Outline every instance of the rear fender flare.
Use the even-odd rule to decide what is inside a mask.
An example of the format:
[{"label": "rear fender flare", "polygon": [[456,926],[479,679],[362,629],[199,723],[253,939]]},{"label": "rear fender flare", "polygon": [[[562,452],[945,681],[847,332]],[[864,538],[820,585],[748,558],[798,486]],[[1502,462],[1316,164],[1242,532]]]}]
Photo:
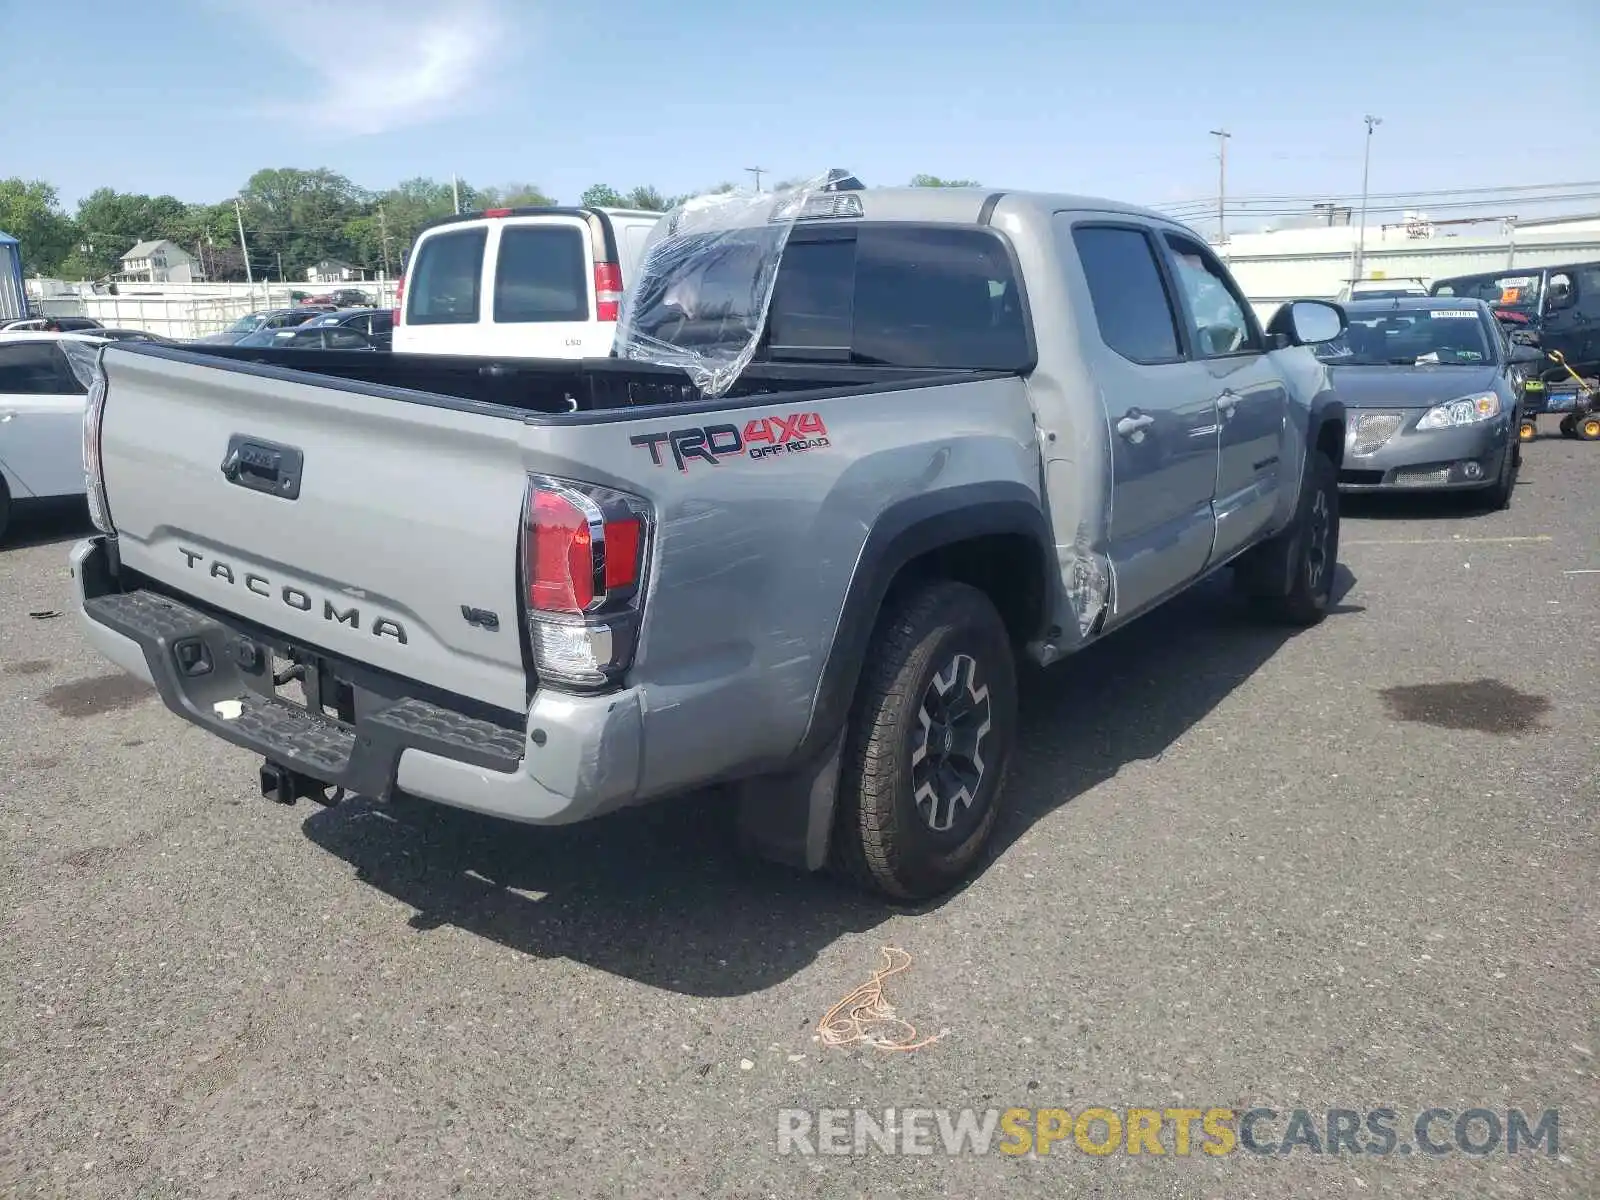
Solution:
[{"label": "rear fender flare", "polygon": [[[809,725],[791,761],[807,763],[829,747],[845,724],[879,615],[895,581],[906,566],[932,551],[987,535],[1021,535],[1038,545],[1041,576],[1045,576],[1056,559],[1048,524],[1036,493],[1019,482],[984,482],[917,494],[893,503],[880,514],[863,544],[813,701]],[[1048,622],[1054,588],[1047,577],[1041,578],[1041,629],[1028,631],[1024,641],[1041,633]]]}]

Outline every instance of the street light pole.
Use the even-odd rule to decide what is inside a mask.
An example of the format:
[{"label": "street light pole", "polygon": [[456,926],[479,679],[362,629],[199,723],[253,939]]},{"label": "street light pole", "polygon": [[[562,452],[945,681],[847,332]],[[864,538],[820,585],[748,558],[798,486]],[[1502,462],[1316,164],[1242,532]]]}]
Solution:
[{"label": "street light pole", "polygon": [[1364,249],[1365,233],[1367,221],[1371,147],[1374,128],[1383,122],[1381,118],[1366,114],[1364,120],[1367,128],[1364,158],[1361,211],[1354,277],[1358,280],[1364,276]]},{"label": "street light pole", "polygon": [[1208,132],[1219,139],[1219,172],[1218,217],[1219,226],[1218,241],[1219,246],[1226,244],[1225,221],[1226,157],[1226,142],[1232,135],[1225,130],[1215,129]]}]

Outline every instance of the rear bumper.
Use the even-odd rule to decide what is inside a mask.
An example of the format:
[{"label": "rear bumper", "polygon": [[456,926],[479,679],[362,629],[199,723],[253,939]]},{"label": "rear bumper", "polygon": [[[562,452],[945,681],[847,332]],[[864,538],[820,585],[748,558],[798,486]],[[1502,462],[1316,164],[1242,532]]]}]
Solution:
[{"label": "rear bumper", "polygon": [[1515,428],[1508,414],[1480,425],[1419,432],[1412,428],[1420,412],[1411,416],[1404,427],[1380,447],[1368,454],[1355,454],[1349,443],[1339,475],[1339,489],[1347,493],[1440,491],[1470,491],[1489,487],[1498,480],[1507,454],[1515,438]]},{"label": "rear bumper", "polygon": [[[524,719],[462,711],[471,705],[456,704],[306,647],[291,647],[270,631],[150,590],[120,590],[103,537],[77,543],[69,558],[80,618],[91,645],[123,670],[152,684],[170,710],[217,736],[317,780],[381,800],[398,791],[454,806],[536,825],[576,822],[634,802],[638,788],[642,746],[641,706],[634,690],[585,697],[539,689]],[[344,686],[355,719],[342,722],[286,696],[271,681],[273,656],[292,650],[312,653],[320,673]]]}]

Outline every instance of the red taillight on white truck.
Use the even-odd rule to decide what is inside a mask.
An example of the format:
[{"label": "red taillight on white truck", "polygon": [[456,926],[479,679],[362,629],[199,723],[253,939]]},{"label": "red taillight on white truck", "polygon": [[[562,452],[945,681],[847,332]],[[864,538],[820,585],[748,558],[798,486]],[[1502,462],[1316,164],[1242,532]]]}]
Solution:
[{"label": "red taillight on white truck", "polygon": [[397,276],[395,305],[392,316],[393,324],[398,325],[402,323],[402,314],[404,306],[404,297],[405,275]]},{"label": "red taillight on white truck", "polygon": [[83,423],[82,446],[82,463],[90,516],[95,527],[107,535],[114,535],[115,531],[111,522],[104,486],[101,449],[101,434],[107,382],[102,363],[97,359],[95,370],[87,392]]},{"label": "red taillight on white truck", "polygon": [[601,321],[618,321],[623,295],[623,282],[619,263],[596,262],[594,266],[594,282],[596,301],[596,320]]},{"label": "red taillight on white truck", "polygon": [[582,688],[603,687],[616,682],[631,664],[638,637],[652,532],[649,506],[643,499],[611,489],[534,475],[529,480],[522,553],[523,582],[530,641],[540,681]]}]

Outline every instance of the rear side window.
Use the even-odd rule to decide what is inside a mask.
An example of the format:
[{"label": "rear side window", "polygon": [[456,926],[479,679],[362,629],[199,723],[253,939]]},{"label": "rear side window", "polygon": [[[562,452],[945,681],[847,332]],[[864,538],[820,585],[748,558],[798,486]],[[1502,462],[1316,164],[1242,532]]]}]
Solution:
[{"label": "rear side window", "polygon": [[574,226],[562,225],[509,226],[502,230],[496,266],[494,292],[494,321],[498,323],[564,322],[589,320],[590,308],[585,233]]},{"label": "rear side window", "polygon": [[468,324],[478,321],[482,267],[487,230],[479,227],[433,234],[424,239],[411,267],[406,290],[406,323],[411,324]]},{"label": "rear side window", "polygon": [[1087,281],[1102,341],[1123,357],[1138,363],[1173,362],[1181,357],[1174,309],[1158,266],[1153,244],[1144,232],[1128,228],[1079,225],[1071,233]]}]

